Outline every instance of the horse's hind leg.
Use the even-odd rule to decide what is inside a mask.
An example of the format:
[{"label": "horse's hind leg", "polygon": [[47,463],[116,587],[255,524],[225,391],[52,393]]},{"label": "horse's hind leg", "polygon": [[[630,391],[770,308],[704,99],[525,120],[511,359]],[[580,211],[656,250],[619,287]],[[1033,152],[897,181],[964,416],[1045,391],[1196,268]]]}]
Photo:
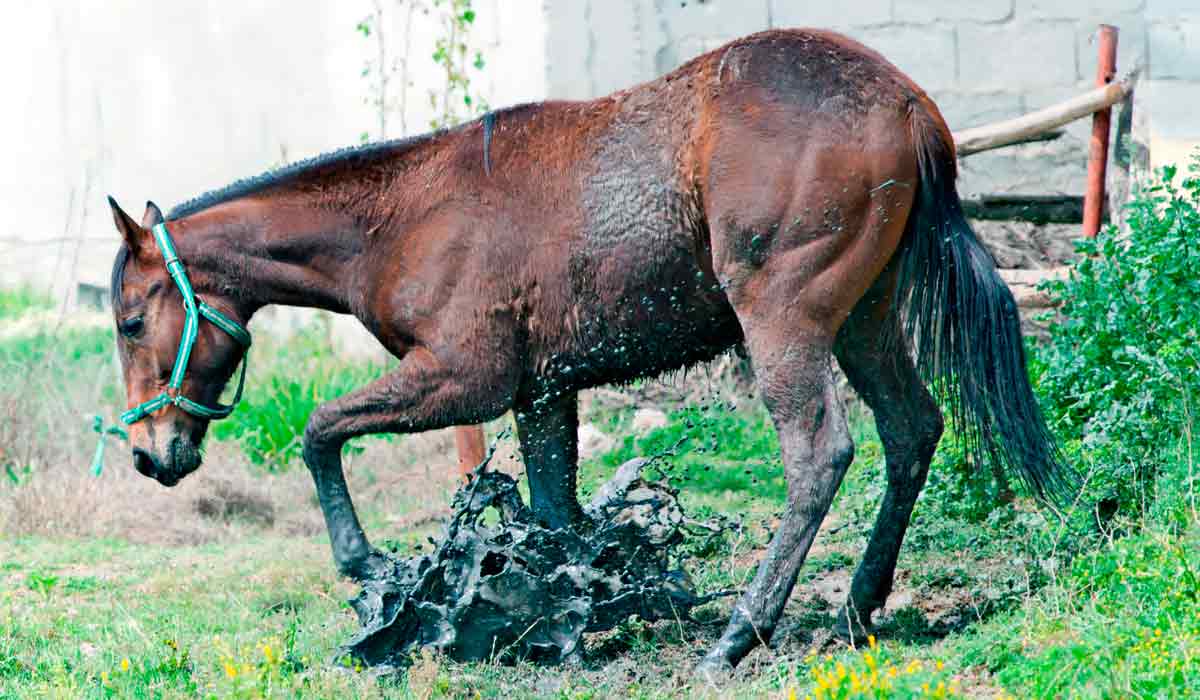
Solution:
[{"label": "horse's hind leg", "polygon": [[522,453],[529,481],[531,504],[534,515],[552,528],[566,527],[583,516],[577,499],[576,489],[578,412],[576,394],[572,392],[565,395],[529,401],[519,399],[514,411]]},{"label": "horse's hind leg", "polygon": [[747,341],[759,390],[770,412],[779,437],[788,486],[787,508],[754,580],[735,607],[730,622],[717,644],[711,649],[698,670],[708,677],[738,662],[755,644],[768,642],[793,588],[800,567],[854,453],[846,424],[843,406],[835,391],[830,360],[832,340],[823,331],[806,330],[789,315],[794,306],[781,304],[773,306],[778,312],[747,324]]},{"label": "horse's hind leg", "polygon": [[891,590],[899,551],[916,500],[926,480],[929,464],[943,429],[943,422],[938,406],[926,389],[914,367],[905,341],[896,334],[895,348],[885,348],[884,336],[894,331],[897,321],[889,312],[893,276],[886,274],[856,307],[840,331],[835,346],[835,353],[852,386],[872,410],[885,454],[887,477],[887,488],[865,553],[853,580],[846,607],[839,614],[836,629],[843,636],[861,638],[871,626],[871,613],[883,607]]}]

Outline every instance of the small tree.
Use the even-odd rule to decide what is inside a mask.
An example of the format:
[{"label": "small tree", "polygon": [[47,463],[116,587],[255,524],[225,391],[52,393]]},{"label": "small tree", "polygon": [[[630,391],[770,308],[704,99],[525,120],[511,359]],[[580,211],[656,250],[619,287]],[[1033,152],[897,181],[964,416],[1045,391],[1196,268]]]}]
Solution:
[{"label": "small tree", "polygon": [[[375,42],[375,55],[365,63],[361,76],[369,81],[369,95],[365,100],[374,107],[378,120],[378,139],[388,138],[392,113],[398,114],[400,134],[408,134],[407,114],[408,91],[414,84],[414,65],[411,61],[413,25],[417,17],[427,17],[438,32],[431,58],[439,70],[439,80],[427,90],[430,106],[434,115],[429,124],[434,129],[456,125],[465,119],[488,111],[486,100],[471,87],[470,69],[481,70],[486,66],[482,51],[470,49],[470,40],[476,17],[472,0],[380,0],[372,0],[372,12],[356,25],[356,31]],[[388,28],[393,12],[404,13],[403,32],[396,46]],[[364,142],[370,138],[369,132],[362,132]]]}]

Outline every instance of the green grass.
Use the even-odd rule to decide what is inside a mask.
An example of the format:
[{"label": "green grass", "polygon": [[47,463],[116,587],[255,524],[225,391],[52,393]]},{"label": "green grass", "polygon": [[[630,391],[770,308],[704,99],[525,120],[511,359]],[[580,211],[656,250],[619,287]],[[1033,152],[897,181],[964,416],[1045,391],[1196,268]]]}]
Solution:
[{"label": "green grass", "polygon": [[[1196,517],[1197,480],[1183,439],[1163,447],[1161,473],[1137,514],[1097,523],[1088,507],[1061,519],[1022,500],[997,506],[989,477],[973,472],[952,435],[943,442],[902,551],[895,595],[911,600],[881,617],[876,647],[851,649],[830,640],[827,631],[870,532],[884,485],[882,451],[869,414],[852,408],[850,424],[857,454],[802,575],[774,649],[759,649],[721,693],[730,697],[1029,697],[1187,697],[1200,695],[1200,525]],[[610,633],[593,636],[582,668],[459,664],[432,657],[418,659],[408,675],[386,680],[330,660],[356,627],[345,601],[355,590],[335,576],[325,537],[265,536],[248,524],[220,544],[167,548],[110,540],[0,538],[0,697],[342,697],[681,697],[707,693],[687,672],[721,631],[730,603],[722,602],[697,610],[695,622],[625,623]],[[698,553],[688,567],[701,590],[738,588],[750,579],[786,494],[774,428],[757,402],[728,403],[714,396],[674,408],[665,427],[633,436],[630,408],[584,416],[620,439],[614,449],[581,465],[581,489],[586,497],[628,458],[654,455],[693,515],[727,514],[747,525],[743,533]],[[59,332],[0,341],[0,383],[28,423],[0,447],[77,442],[66,454],[72,461],[95,437],[69,421],[125,402],[113,364],[111,328],[66,328]],[[213,431],[263,465],[262,479],[295,461],[307,413],[319,402],[370,381],[386,368],[338,361],[315,329],[287,343],[262,342],[255,348],[245,404]],[[395,528],[392,515],[367,506],[362,515],[375,540],[407,552],[435,528]],[[5,490],[55,475],[45,456],[34,469],[6,460]],[[9,447],[8,460],[27,454]]]},{"label": "green grass", "polygon": [[[786,486],[775,430],[765,409],[756,402],[743,402],[748,406],[736,408],[714,397],[696,404],[686,405],[668,413],[669,424],[642,435],[626,434],[614,450],[581,464],[580,483],[585,497],[609,478],[617,467],[634,457],[661,456],[658,463],[673,484],[681,489],[685,504],[693,508],[762,516],[778,511],[785,504]],[[872,421],[865,413],[855,413],[850,420],[851,433],[856,443],[855,460],[848,477],[852,485],[842,489],[839,498],[848,498],[857,503],[881,495],[878,464],[883,452]],[[628,433],[628,419],[632,414],[628,411],[623,418],[620,414],[608,416],[607,429]]]},{"label": "green grass", "polygon": [[[120,542],[17,541],[0,544],[0,554],[7,563],[0,595],[0,697],[403,697],[440,697],[533,695],[555,697],[677,697],[692,687],[686,678],[671,678],[674,667],[663,668],[664,678],[609,676],[602,667],[575,671],[523,665],[457,664],[431,659],[419,662],[407,677],[384,683],[366,673],[328,661],[336,647],[353,633],[353,617],[342,601],[353,590],[333,575],[326,547],[320,540],[270,540],[224,546],[177,549],[126,545]],[[711,641],[712,624],[704,638],[678,634],[678,626],[628,623],[599,645],[619,653],[626,663],[651,669],[664,663],[686,669],[696,649]],[[732,689],[741,696],[815,685],[819,673],[836,679],[840,662],[856,673],[866,673],[862,654],[844,653],[808,657],[776,666]],[[950,673],[903,646],[885,643],[875,663],[885,675],[889,666],[898,670],[895,688],[918,688],[922,682],[950,684]],[[50,584],[25,585],[32,578]]]},{"label": "green grass", "polygon": [[114,335],[112,328],[76,328],[66,327],[54,333],[44,332],[0,339],[0,368],[14,375],[28,370],[34,365],[48,362],[62,366],[70,365],[74,371],[77,363],[95,360],[106,360],[113,355]]},{"label": "green grass", "polygon": [[349,589],[332,575],[325,546],[312,540],[268,541],[242,545],[173,549],[130,545],[117,541],[84,542],[25,540],[0,544],[0,556],[6,563],[0,585],[0,697],[254,697],[261,691],[272,697],[289,697],[298,692],[324,696],[347,693],[351,698],[366,690],[364,679],[324,665],[323,661],[352,628],[342,602]]},{"label": "green grass", "polygon": [[15,288],[0,288],[0,321],[19,317],[29,312],[50,309],[54,307],[54,299],[44,292],[36,290],[28,285]]},{"label": "green grass", "polygon": [[660,465],[679,486],[686,486],[685,496],[704,495],[701,499],[693,498],[692,503],[738,509],[765,501],[782,503],[786,488],[780,466],[777,439],[766,412],[760,410],[733,412],[720,402],[712,401],[671,411],[668,426],[652,430],[642,436],[626,435],[615,449],[582,465],[580,481],[586,495],[610,477],[614,469],[633,457],[662,455]]},{"label": "green grass", "polygon": [[[699,610],[696,624],[627,622],[612,633],[592,638],[585,667],[574,669],[454,663],[434,658],[420,659],[406,677],[388,681],[329,662],[334,651],[354,630],[354,618],[343,602],[354,589],[335,577],[324,538],[272,538],[241,537],[229,544],[174,548],[135,546],[119,541],[24,540],[0,542],[0,697],[459,697],[477,692],[483,697],[676,697],[706,692],[686,672],[719,632],[728,610],[724,602]],[[819,697],[994,697],[1001,688],[1013,697],[1184,697],[1199,691],[1193,679],[1200,676],[1200,588],[1197,584],[1200,531],[1189,508],[1190,491],[1167,489],[1148,523],[1123,539],[1103,540],[1069,559],[1062,526],[1018,502],[976,523],[944,517],[944,497],[922,499],[900,567],[914,602],[882,620],[877,648],[852,650],[823,640],[833,609],[808,589],[826,577],[849,576],[857,562],[880,491],[879,445],[863,415],[854,420],[859,452],[830,519],[842,527],[821,537],[787,614],[793,625],[776,650],[758,650],[723,693],[736,698],[825,693]],[[762,515],[779,509],[782,494],[765,473],[736,468],[747,462],[770,463],[775,438],[760,411],[709,407],[678,410],[670,425],[624,444],[587,466],[593,484],[625,458],[677,444],[690,430],[714,439],[721,447],[678,449],[668,465],[692,507],[735,508]],[[708,552],[691,564],[696,582],[707,590],[744,584],[755,568],[754,552],[764,541],[754,538]],[[960,622],[934,621],[927,602],[968,600]],[[1186,463],[1164,478],[1185,484]],[[716,458],[712,471],[694,468]]]}]

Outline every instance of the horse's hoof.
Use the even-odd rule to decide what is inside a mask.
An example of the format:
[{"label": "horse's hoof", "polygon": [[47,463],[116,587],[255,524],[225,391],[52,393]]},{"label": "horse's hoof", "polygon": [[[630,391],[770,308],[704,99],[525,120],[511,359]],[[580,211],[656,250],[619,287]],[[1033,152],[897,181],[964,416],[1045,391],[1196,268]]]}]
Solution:
[{"label": "horse's hoof", "polygon": [[733,664],[723,656],[709,654],[695,667],[694,672],[697,678],[706,685],[715,688],[720,686],[730,679],[733,671]]},{"label": "horse's hoof", "polygon": [[843,608],[838,614],[832,630],[835,636],[848,644],[855,646],[865,644],[872,631],[872,626],[869,614],[865,617],[856,614],[850,610]]},{"label": "horse's hoof", "polygon": [[372,548],[369,554],[356,561],[339,568],[342,574],[359,585],[363,585],[372,582],[385,582],[393,576],[395,571],[395,564],[388,555],[378,549]]}]

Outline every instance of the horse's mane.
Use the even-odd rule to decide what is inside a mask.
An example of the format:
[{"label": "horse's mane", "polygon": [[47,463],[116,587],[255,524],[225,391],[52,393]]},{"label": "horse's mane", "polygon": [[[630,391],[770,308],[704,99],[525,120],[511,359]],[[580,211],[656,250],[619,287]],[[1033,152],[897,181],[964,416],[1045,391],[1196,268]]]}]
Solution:
[{"label": "horse's mane", "polygon": [[319,170],[360,165],[368,165],[398,154],[450,132],[470,127],[478,121],[482,122],[484,143],[483,148],[484,167],[490,176],[491,163],[489,154],[493,132],[498,116],[530,111],[540,106],[535,104],[523,104],[487,113],[479,119],[467,121],[460,125],[406,138],[378,142],[344,148],[285,165],[258,175],[238,180],[224,187],[204,193],[172,208],[167,215],[168,220],[182,218],[235,199],[257,193],[269,188],[289,182]]},{"label": "horse's mane", "polygon": [[191,215],[217,205],[279,185],[316,171],[342,166],[363,165],[372,163],[405,150],[430,138],[431,133],[408,138],[391,140],[344,148],[285,165],[258,175],[238,180],[224,187],[207,192],[174,207],[168,214],[167,219],[177,219]]}]

